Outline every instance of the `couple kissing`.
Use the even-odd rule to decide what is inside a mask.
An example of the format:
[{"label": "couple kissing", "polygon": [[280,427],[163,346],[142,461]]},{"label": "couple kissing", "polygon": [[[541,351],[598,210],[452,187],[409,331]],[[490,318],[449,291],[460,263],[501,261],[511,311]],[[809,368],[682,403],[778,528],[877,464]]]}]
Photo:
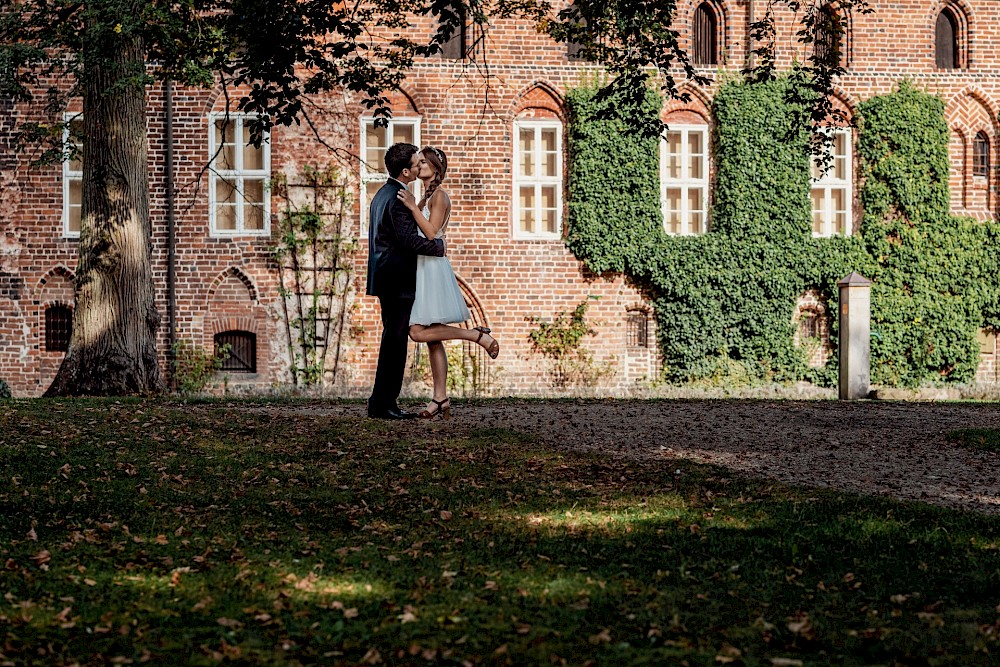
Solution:
[{"label": "couple kissing", "polygon": [[[441,186],[447,171],[447,158],[443,151],[432,147],[421,149],[411,144],[400,143],[390,146],[383,157],[389,179],[372,199],[369,212],[367,294],[379,298],[383,329],[373,389],[368,404],[368,417],[394,420],[414,418],[450,419],[451,407],[447,391],[447,358],[443,341],[459,339],[477,342],[494,359],[501,349],[487,327],[464,328],[449,325],[469,320],[470,315],[446,254],[445,231],[450,219],[451,199]],[[405,370],[408,337],[427,344],[433,380],[433,398],[419,414],[403,411],[397,405]],[[423,184],[423,197],[418,203],[408,186],[419,178]]]}]

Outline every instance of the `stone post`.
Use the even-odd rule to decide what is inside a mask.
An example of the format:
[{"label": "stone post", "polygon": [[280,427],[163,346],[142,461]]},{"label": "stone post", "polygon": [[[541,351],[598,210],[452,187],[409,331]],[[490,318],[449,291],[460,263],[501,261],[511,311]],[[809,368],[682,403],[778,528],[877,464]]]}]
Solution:
[{"label": "stone post", "polygon": [[839,335],[839,399],[844,400],[868,398],[870,387],[870,299],[871,281],[853,271],[838,282],[840,302]]}]

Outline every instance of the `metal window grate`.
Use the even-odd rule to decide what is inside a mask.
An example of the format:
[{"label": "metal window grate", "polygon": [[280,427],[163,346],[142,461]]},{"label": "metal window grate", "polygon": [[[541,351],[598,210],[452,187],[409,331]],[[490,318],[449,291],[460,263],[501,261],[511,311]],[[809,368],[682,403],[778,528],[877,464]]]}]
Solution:
[{"label": "metal window grate", "polygon": [[990,150],[989,139],[984,132],[978,132],[974,140],[973,149],[973,176],[980,178],[987,178],[989,174],[990,162]]},{"label": "metal window grate", "polygon": [[64,352],[68,350],[72,329],[72,309],[66,306],[55,305],[47,308],[45,312],[45,350],[51,352]]},{"label": "metal window grate", "polygon": [[219,333],[214,336],[216,355],[220,355],[225,345],[229,347],[227,351],[228,355],[222,363],[221,370],[231,372],[256,373],[256,335],[250,332],[242,331],[227,331]]},{"label": "metal window grate", "polygon": [[707,2],[703,2],[696,10],[694,18],[694,54],[693,63],[700,65],[713,65],[718,63],[718,57],[717,36],[718,32],[717,19],[714,11]]},{"label": "metal window grate", "polygon": [[945,8],[940,13],[936,22],[935,37],[935,44],[936,66],[941,69],[955,69],[959,67],[958,34],[957,23],[951,9]]},{"label": "metal window grate", "polygon": [[799,324],[799,334],[801,339],[821,338],[822,334],[821,317],[818,313],[806,311],[802,313]]},{"label": "metal window grate", "polygon": [[646,313],[636,312],[627,315],[627,346],[634,348],[645,348],[649,346],[648,335],[648,317]]}]

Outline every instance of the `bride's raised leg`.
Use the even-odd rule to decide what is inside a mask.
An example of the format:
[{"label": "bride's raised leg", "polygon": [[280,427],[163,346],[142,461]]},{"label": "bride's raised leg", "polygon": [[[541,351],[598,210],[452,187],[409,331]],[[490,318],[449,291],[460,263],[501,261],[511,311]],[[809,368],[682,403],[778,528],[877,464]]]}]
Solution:
[{"label": "bride's raised leg", "polygon": [[459,339],[466,340],[479,344],[486,350],[490,357],[495,359],[498,355],[500,350],[500,345],[490,334],[490,329],[486,327],[479,327],[468,329],[442,324],[433,324],[429,326],[415,325],[410,326],[410,338],[417,342],[436,342]]}]

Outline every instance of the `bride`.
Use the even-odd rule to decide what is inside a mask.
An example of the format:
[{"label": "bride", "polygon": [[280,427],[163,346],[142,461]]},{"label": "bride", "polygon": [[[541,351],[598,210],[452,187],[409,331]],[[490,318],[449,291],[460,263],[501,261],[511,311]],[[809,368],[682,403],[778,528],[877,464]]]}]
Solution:
[{"label": "bride", "polygon": [[[450,419],[450,402],[447,392],[447,375],[448,363],[443,341],[457,339],[469,340],[481,345],[493,360],[499,355],[500,345],[491,335],[488,327],[463,328],[447,325],[467,321],[470,315],[448,259],[444,257],[418,256],[415,299],[411,313],[409,335],[413,341],[427,343],[433,380],[433,398],[419,416],[426,419]],[[432,147],[422,148],[418,174],[424,186],[424,195],[418,204],[409,189],[401,189],[397,196],[413,213],[421,235],[427,238],[443,238],[451,214],[451,201],[446,191],[440,187],[447,170],[447,159],[443,151]]]}]

